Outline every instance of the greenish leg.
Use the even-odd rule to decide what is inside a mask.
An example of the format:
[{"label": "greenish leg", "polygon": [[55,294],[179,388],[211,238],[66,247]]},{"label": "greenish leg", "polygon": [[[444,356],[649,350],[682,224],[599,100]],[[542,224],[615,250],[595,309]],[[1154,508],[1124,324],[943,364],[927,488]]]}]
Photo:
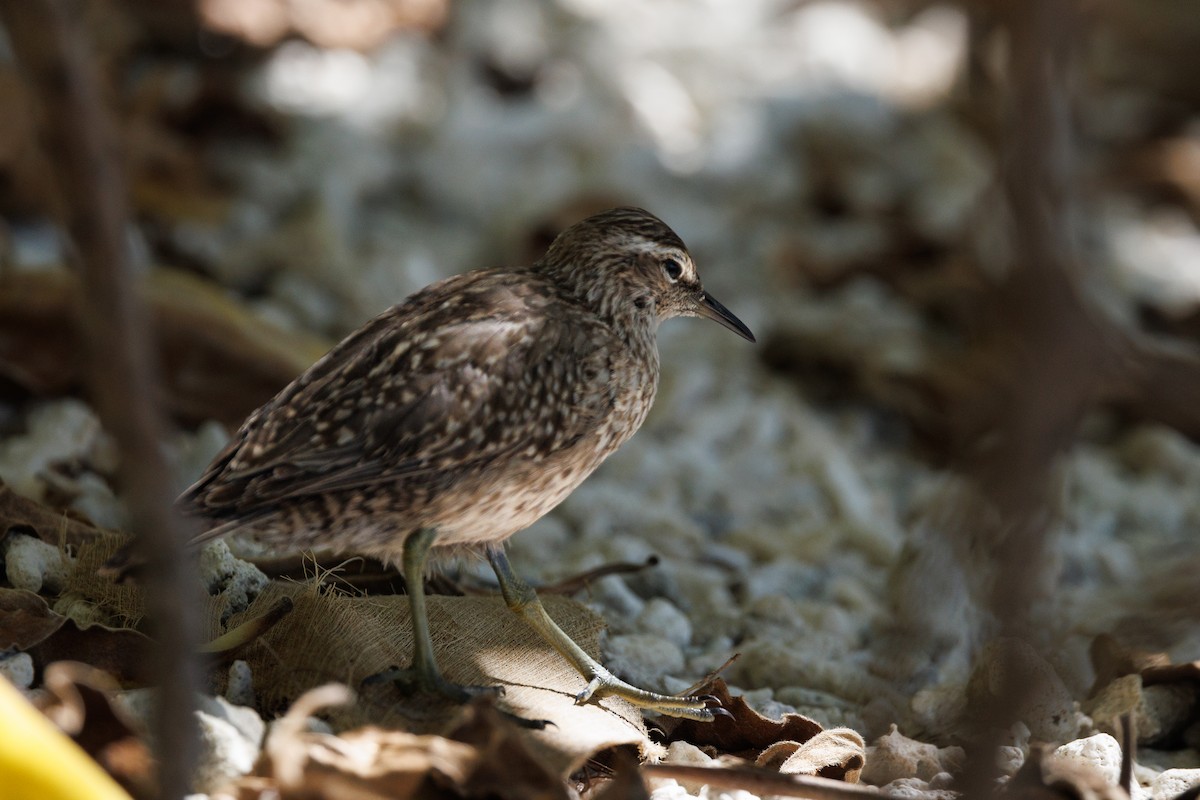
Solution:
[{"label": "greenish leg", "polygon": [[429,552],[437,536],[436,529],[424,528],[411,533],[405,541],[401,567],[407,587],[414,644],[412,663],[408,668],[395,667],[366,680],[373,683],[390,680],[423,693],[441,695],[455,702],[468,702],[474,695],[484,692],[503,693],[503,687],[489,687],[461,686],[446,680],[438,667],[431,639],[424,587],[424,572]]},{"label": "greenish leg", "polygon": [[489,551],[489,559],[497,577],[502,594],[509,608],[520,616],[548,643],[569,661],[588,683],[584,691],[576,696],[576,704],[594,702],[606,696],[617,696],[639,707],[655,713],[701,721],[712,721],[715,715],[703,697],[684,697],[659,694],[640,689],[619,679],[589,655],[564,632],[546,612],[533,588],[515,574],[502,547]]}]

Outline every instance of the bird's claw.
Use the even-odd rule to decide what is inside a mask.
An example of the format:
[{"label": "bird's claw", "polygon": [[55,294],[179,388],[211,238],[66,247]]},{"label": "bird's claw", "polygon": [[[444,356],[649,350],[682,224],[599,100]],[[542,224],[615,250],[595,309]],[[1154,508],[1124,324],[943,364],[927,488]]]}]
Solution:
[{"label": "bird's claw", "polygon": [[717,705],[718,699],[712,695],[694,696],[666,695],[643,690],[621,680],[606,671],[595,673],[585,689],[576,696],[575,703],[579,705],[597,701],[605,696],[615,696],[625,700],[633,705],[651,713],[703,722],[711,722],[718,716],[732,716],[729,712]]}]

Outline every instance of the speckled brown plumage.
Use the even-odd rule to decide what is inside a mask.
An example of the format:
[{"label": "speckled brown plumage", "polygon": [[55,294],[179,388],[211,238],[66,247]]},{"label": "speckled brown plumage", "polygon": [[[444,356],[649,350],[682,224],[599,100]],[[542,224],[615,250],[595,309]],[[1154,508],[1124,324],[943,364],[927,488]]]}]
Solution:
[{"label": "speckled brown plumage", "polygon": [[655,712],[708,721],[719,712],[702,699],[665,696],[639,689],[616,678],[569,639],[545,612],[533,591],[510,570],[502,542],[551,510],[641,426],[655,397],[659,370],[656,331],[662,320],[681,315],[706,316],[753,341],[747,328],[703,290],[685,245],[663,222],[641,209],[621,208],[586,219],[560,234],[540,261],[529,268],[479,270],[440,281],[420,291],[355,332],[249,418],[203,476],[179,501],[185,511],[210,523],[200,542],[237,531],[251,533],[262,542],[288,549],[324,549],[373,555],[402,564],[409,587],[414,640],[413,666],[388,673],[398,683],[461,700],[471,692],[442,678],[433,654],[421,578],[429,549],[480,549],[492,561],[506,602],[577,668],[588,682],[577,703],[615,694]]},{"label": "speckled brown plumage", "polygon": [[[185,510],[217,523],[204,539],[246,529],[265,542],[293,549],[323,548],[397,558],[406,532],[426,526],[438,529],[437,547],[501,542],[553,508],[643,423],[655,396],[659,369],[655,332],[662,319],[690,312],[703,293],[683,242],[660,220],[639,209],[616,209],[578,223],[558,238],[542,260],[530,268],[478,270],[434,283],[356,331],[249,418],[207,472],[181,499]],[[663,269],[670,258],[683,270],[675,281]]]}]

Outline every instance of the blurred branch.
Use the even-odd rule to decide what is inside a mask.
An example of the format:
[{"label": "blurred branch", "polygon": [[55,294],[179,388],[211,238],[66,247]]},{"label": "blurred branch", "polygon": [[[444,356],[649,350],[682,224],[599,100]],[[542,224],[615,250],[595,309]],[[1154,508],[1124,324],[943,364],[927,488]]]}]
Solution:
[{"label": "blurred branch", "polygon": [[[997,524],[986,528],[990,540],[979,543],[995,559],[995,577],[987,607],[1005,634],[1030,639],[1029,609],[1046,584],[1052,562],[1047,553],[1059,485],[1056,475],[1061,456],[1074,439],[1083,414],[1096,395],[1111,361],[1113,339],[1086,305],[1076,284],[1077,259],[1068,77],[1070,45],[1080,25],[1074,0],[1024,0],[1010,5],[1000,17],[1008,33],[1007,95],[1001,169],[1006,211],[1010,216],[1014,259],[1005,283],[990,297],[986,312],[1002,356],[996,398],[975,398],[994,414],[984,436],[971,451],[960,454],[962,470],[994,513]],[[1029,698],[1041,690],[1037,673],[1006,679],[989,706],[973,715],[976,748],[963,780],[966,797],[990,795],[1000,774],[995,752]]]},{"label": "blurred branch", "polygon": [[1024,608],[1033,592],[1050,514],[1056,462],[1073,440],[1079,423],[1102,381],[1114,337],[1103,330],[1080,296],[1076,281],[1075,210],[1071,182],[1073,160],[1067,80],[1069,32],[1077,30],[1076,8],[1071,0],[1029,0],[1011,5],[1005,21],[1009,35],[1009,91],[1001,175],[1011,226],[1014,258],[1007,281],[991,295],[987,314],[1004,353],[1005,372],[996,397],[984,401],[996,414],[974,450],[963,454],[964,471],[996,508],[1012,532],[998,546],[1000,578],[996,583],[991,608],[1009,631],[1024,627]]},{"label": "blurred branch", "polygon": [[194,747],[193,693],[198,684],[194,651],[197,627],[191,596],[183,587],[191,586],[178,523],[170,511],[169,473],[159,449],[162,423],[151,373],[145,314],[135,291],[127,257],[127,197],[119,162],[115,130],[102,101],[102,85],[91,57],[83,25],[85,4],[71,0],[4,0],[0,12],[15,53],[40,103],[40,133],[76,249],[85,300],[79,309],[90,365],[89,386],[105,429],[115,437],[122,454],[120,473],[134,529],[147,561],[147,603],[152,612],[152,632],[158,642],[156,672],[160,691],[155,731],[160,765],[160,790],[163,797],[181,797],[187,790]]}]

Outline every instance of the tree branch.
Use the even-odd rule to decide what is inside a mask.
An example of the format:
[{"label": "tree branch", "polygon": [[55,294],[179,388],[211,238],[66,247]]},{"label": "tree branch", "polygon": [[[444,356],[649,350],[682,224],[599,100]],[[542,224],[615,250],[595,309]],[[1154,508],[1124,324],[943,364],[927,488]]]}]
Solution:
[{"label": "tree branch", "polygon": [[79,310],[90,364],[89,389],[105,429],[115,438],[122,455],[119,475],[131,516],[133,530],[148,562],[146,589],[153,634],[158,643],[156,670],[160,691],[155,730],[160,766],[161,797],[181,797],[187,790],[194,748],[194,693],[199,669],[194,656],[198,617],[189,591],[191,569],[181,546],[180,523],[171,512],[169,473],[159,449],[163,424],[155,399],[159,396],[152,375],[145,314],[134,288],[127,255],[128,204],[113,125],[102,99],[102,88],[83,28],[86,6],[76,0],[3,0],[0,14],[19,62],[40,102],[40,133],[75,249],[86,301]]}]

